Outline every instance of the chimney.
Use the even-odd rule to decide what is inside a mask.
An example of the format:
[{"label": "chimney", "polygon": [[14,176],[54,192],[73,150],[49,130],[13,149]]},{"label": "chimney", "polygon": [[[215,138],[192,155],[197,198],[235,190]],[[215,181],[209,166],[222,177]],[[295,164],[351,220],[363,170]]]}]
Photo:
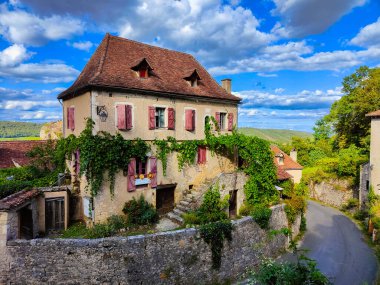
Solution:
[{"label": "chimney", "polygon": [[226,90],[229,93],[231,93],[231,81],[233,80],[229,79],[223,79],[221,80],[222,84],[222,88]]},{"label": "chimney", "polygon": [[297,162],[297,151],[294,147],[290,152],[290,157],[293,161]]}]

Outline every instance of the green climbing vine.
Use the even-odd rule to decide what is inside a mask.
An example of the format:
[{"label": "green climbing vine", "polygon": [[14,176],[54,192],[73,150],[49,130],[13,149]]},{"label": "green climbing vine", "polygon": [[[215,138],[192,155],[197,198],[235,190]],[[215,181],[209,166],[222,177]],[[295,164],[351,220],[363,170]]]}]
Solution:
[{"label": "green climbing vine", "polygon": [[57,149],[61,160],[71,160],[71,156],[74,151],[80,149],[80,175],[85,175],[88,185],[87,185],[92,197],[97,195],[104,181],[106,172],[110,183],[110,190],[112,195],[114,190],[116,173],[121,170],[126,172],[131,158],[137,157],[142,160],[146,159],[146,155],[150,150],[150,146],[145,142],[139,138],[132,140],[125,140],[120,134],[112,135],[106,132],[100,132],[94,135],[93,130],[94,123],[91,119],[87,119],[86,128],[77,138],[73,135],[59,141]]},{"label": "green climbing vine", "polygon": [[164,170],[164,175],[166,175],[167,155],[172,152],[177,152],[178,166],[180,170],[185,166],[194,164],[198,146],[207,146],[214,154],[233,157],[234,153],[238,153],[239,159],[239,167],[250,177],[245,186],[245,192],[248,204],[263,204],[267,205],[277,200],[278,196],[274,186],[276,179],[276,169],[274,165],[269,143],[266,141],[256,137],[246,136],[235,131],[231,134],[227,134],[221,135],[215,118],[211,117],[206,123],[205,128],[205,140],[190,140],[179,142],[171,137],[161,140],[155,140],[154,144],[157,146],[157,156],[162,162]]}]

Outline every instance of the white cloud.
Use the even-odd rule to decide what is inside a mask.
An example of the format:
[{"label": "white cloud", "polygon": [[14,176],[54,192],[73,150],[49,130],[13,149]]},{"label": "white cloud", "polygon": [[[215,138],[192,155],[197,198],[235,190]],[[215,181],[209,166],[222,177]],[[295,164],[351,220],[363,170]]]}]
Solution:
[{"label": "white cloud", "polygon": [[277,8],[271,11],[273,15],[281,17],[281,22],[277,23],[271,31],[281,37],[303,37],[308,35],[321,33],[337,21],[343,16],[348,13],[354,8],[364,5],[367,1],[365,0],[307,0],[273,0]]},{"label": "white cloud", "polygon": [[35,112],[27,113],[23,114],[20,118],[22,120],[57,120],[61,119],[61,116],[56,114],[57,113],[42,111],[37,111]]},{"label": "white cloud", "polygon": [[31,53],[27,52],[26,48],[22,45],[15,44],[11,46],[10,46],[2,51],[0,51],[0,67],[11,67],[19,64],[25,60],[31,57]]},{"label": "white cloud", "polygon": [[379,17],[376,22],[366,26],[360,30],[360,31],[354,38],[350,40],[350,44],[359,46],[364,47],[380,47],[380,17]]},{"label": "white cloud", "polygon": [[260,73],[256,74],[261,77],[278,77],[278,75],[273,73],[258,72]]},{"label": "white cloud", "polygon": [[60,103],[56,100],[54,101],[48,101],[50,100],[44,101],[36,101],[16,100],[9,100],[1,102],[0,103],[0,109],[13,110],[11,109],[30,110],[37,108],[59,107]]},{"label": "white cloud", "polygon": [[84,41],[82,42],[75,42],[71,44],[70,45],[75,48],[81,50],[89,52],[88,51],[95,45],[92,42],[88,41]]},{"label": "white cloud", "polygon": [[69,39],[74,35],[81,34],[84,29],[83,23],[79,20],[68,16],[63,16],[55,15],[42,18],[17,8],[11,9],[5,4],[0,4],[0,34],[12,43],[39,46],[51,40]]},{"label": "white cloud", "polygon": [[275,91],[276,94],[280,94],[284,92],[286,90],[283,88],[276,88]]}]

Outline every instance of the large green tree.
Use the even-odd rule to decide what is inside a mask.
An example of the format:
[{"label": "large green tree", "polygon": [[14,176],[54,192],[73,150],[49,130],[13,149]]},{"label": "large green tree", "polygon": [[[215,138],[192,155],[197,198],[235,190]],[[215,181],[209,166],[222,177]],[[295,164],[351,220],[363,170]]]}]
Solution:
[{"label": "large green tree", "polygon": [[370,119],[364,115],[368,113],[380,109],[380,68],[369,68],[363,65],[351,75],[344,78],[342,90],[344,94],[341,99],[337,101],[332,105],[330,113],[323,119],[324,123],[331,123],[336,135],[336,143],[341,148],[345,148],[352,144],[357,146],[366,148],[368,146],[370,131]]}]

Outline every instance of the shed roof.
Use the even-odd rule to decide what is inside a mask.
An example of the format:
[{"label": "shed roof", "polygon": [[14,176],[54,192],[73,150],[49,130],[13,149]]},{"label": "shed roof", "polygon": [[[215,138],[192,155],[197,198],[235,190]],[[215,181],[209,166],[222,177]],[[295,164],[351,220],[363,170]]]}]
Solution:
[{"label": "shed roof", "polygon": [[6,197],[6,198],[0,200],[0,210],[6,211],[14,209],[19,207],[33,199],[35,197],[39,195],[39,191],[36,189],[32,189],[34,190],[24,190],[11,195]]},{"label": "shed roof", "polygon": [[[202,98],[225,100],[235,104],[240,102],[241,98],[230,94],[222,88],[192,55],[159,47],[149,45],[127,39],[106,34],[102,41],[94,53],[73,85],[58,95],[58,98],[65,100],[83,94],[86,90],[97,89],[105,90],[116,89],[128,90],[134,92],[144,91],[153,92],[158,96],[174,96]],[[133,68],[140,62],[145,59],[152,69],[148,78],[139,78]],[[189,70],[193,71],[196,70],[201,79],[197,87],[193,87],[188,84],[184,78],[189,76]]]},{"label": "shed roof", "polygon": [[367,115],[366,113],[366,117],[380,117],[380,110],[376,110],[376,111],[368,113]]}]

